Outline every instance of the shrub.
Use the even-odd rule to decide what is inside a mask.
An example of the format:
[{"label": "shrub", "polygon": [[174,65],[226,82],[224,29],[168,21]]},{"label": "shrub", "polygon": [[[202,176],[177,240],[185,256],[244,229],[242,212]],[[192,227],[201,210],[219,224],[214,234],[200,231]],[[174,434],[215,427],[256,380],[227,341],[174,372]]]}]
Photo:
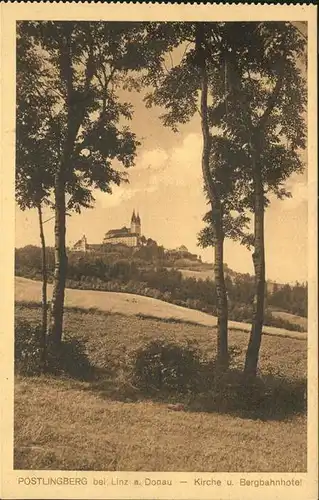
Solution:
[{"label": "shrub", "polygon": [[235,321],[244,322],[250,322],[253,315],[253,309],[252,305],[243,304],[237,303],[231,303],[229,307],[229,319]]},{"label": "shrub", "polygon": [[307,409],[306,394],[307,383],[305,379],[289,379],[278,373],[274,375],[259,376],[252,380],[246,380],[243,372],[237,368],[232,368],[220,376],[215,377],[209,389],[194,396],[191,405],[191,409],[196,410],[215,411],[240,415],[244,417],[256,418],[264,420],[275,419],[284,419],[292,415],[304,413]]},{"label": "shrub", "polygon": [[133,384],[144,393],[151,394],[155,392],[161,392],[162,394],[196,392],[202,386],[203,378],[203,368],[207,367],[207,363],[201,359],[201,355],[195,345],[189,342],[185,345],[175,344],[175,343],[158,340],[153,340],[148,344],[138,349],[131,354]]},{"label": "shrub", "polygon": [[183,347],[170,343],[166,343],[156,340],[135,351],[134,374],[134,384],[144,391],[150,392],[159,391],[170,392],[174,391],[183,392],[188,389],[190,384],[194,382],[193,378],[198,371],[199,365],[199,360],[194,350],[188,347]]},{"label": "shrub", "polygon": [[65,336],[60,346],[54,350],[49,350],[47,358],[47,367],[46,371],[55,375],[67,375],[73,378],[84,380],[89,380],[94,378],[94,370],[87,355],[84,342],[66,335]]},{"label": "shrub", "polygon": [[304,413],[307,408],[307,381],[304,379],[289,379],[285,377],[280,373],[275,374],[271,374],[261,377],[264,395],[265,395],[263,408],[264,412],[271,412],[276,414],[284,412],[290,414],[297,414]]},{"label": "shrub", "polygon": [[41,340],[42,328],[40,324],[36,324],[34,325],[23,319],[16,319],[15,324],[14,354],[15,366],[15,371],[24,375],[33,375],[40,372]]},{"label": "shrub", "polygon": [[240,349],[233,347],[229,349],[230,367],[226,372],[221,372],[217,368],[215,359],[205,359],[194,343],[188,343],[183,345],[159,340],[154,340],[127,355],[131,369],[130,375],[126,374],[126,379],[132,380],[132,385],[139,390],[142,395],[162,397],[172,397],[178,401],[186,397],[189,411],[209,411],[235,414],[250,418],[269,419],[287,418],[292,415],[306,412],[306,381],[302,379],[289,379],[278,373],[259,376],[252,380],[246,380],[239,358]]},{"label": "shrub", "polygon": [[[86,380],[93,377],[93,369],[86,354],[84,343],[77,339],[65,336],[60,346],[54,350],[47,348],[45,372],[56,375],[65,374],[77,379]],[[38,375],[43,371],[43,367],[41,363],[41,343],[42,327],[39,323],[33,324],[23,319],[17,319],[15,325],[15,347],[14,351],[15,357],[15,372],[24,375]]]}]

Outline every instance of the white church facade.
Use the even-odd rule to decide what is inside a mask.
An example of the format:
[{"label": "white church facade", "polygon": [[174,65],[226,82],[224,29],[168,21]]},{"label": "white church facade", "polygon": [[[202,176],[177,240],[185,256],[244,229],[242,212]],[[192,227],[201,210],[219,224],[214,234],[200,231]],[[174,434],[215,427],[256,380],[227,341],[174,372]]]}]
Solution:
[{"label": "white church facade", "polygon": [[[131,219],[130,227],[124,227],[117,229],[112,229],[107,232],[103,240],[103,245],[113,245],[120,244],[125,245],[131,247],[138,247],[141,242],[141,220],[138,212],[136,215],[134,209]],[[81,239],[74,244],[72,251],[86,252],[91,251],[93,246],[88,244],[85,234]],[[99,245],[94,245],[95,247]]]},{"label": "white church facade", "polygon": [[140,242],[141,234],[141,220],[139,214],[136,215],[134,209],[131,219],[131,223],[129,228],[125,227],[125,226],[119,229],[112,229],[108,231],[105,235],[103,242],[105,244],[122,244],[131,247],[135,247],[139,246]]}]

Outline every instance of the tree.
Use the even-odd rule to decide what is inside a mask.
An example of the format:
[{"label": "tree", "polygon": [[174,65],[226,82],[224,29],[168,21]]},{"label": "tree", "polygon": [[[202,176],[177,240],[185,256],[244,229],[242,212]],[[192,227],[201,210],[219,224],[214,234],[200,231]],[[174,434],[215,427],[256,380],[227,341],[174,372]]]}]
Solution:
[{"label": "tree", "polygon": [[[52,157],[45,167],[53,170],[54,176],[55,243],[55,267],[51,314],[50,337],[53,345],[58,346],[62,339],[64,298],[67,266],[66,243],[66,209],[78,211],[83,207],[90,207],[94,204],[93,188],[110,194],[112,184],[119,184],[126,179],[124,172],[113,167],[117,163],[127,168],[133,165],[136,152],[139,142],[127,126],[119,124],[132,117],[131,104],[119,102],[117,91],[120,86],[133,84],[129,71],[138,71],[161,55],[163,43],[151,46],[142,23],[62,22],[21,22],[19,26],[18,57],[24,49],[25,40],[31,40],[33,55],[40,54],[42,63],[30,92],[34,99],[36,95],[44,98],[48,92],[57,96],[54,104],[48,102],[47,119],[47,135],[51,140]],[[35,146],[33,153],[36,158],[38,151]],[[20,140],[27,141],[27,133]],[[70,198],[66,202],[66,192]]]},{"label": "tree", "polygon": [[[42,295],[42,326],[41,349],[41,360],[42,368],[45,369],[46,359],[47,305],[47,275],[46,248],[42,214],[43,206],[50,204],[50,195],[53,185],[53,174],[51,168],[44,168],[44,164],[50,166],[50,142],[46,136],[47,122],[47,111],[54,103],[54,97],[50,93],[41,98],[32,92],[32,80],[36,78],[41,65],[40,58],[31,49],[29,39],[19,39],[20,56],[17,60],[17,87],[19,91],[17,95],[16,128],[17,132],[16,149],[16,200],[21,210],[36,209],[38,214],[41,249]],[[36,150],[37,154],[32,153]]]},{"label": "tree", "polygon": [[157,242],[151,238],[147,238],[146,242],[146,246],[153,247],[157,247]]},{"label": "tree", "polygon": [[[232,284],[231,280],[226,281],[225,274],[226,265],[224,261],[224,242],[225,238],[233,239],[250,248],[252,235],[248,233],[250,219],[246,212],[245,196],[247,195],[248,184],[245,182],[246,158],[231,140],[226,137],[211,134],[210,169],[210,173],[220,205],[220,214],[218,218],[214,217],[212,209],[202,218],[206,225],[198,234],[198,244],[204,248],[211,246],[215,248],[215,273],[216,291],[221,297],[217,303],[218,307],[217,312],[219,318],[223,318],[225,331],[223,336],[227,342],[228,303],[229,288]],[[216,227],[219,227],[219,232],[216,232]]]},{"label": "tree", "polygon": [[208,35],[206,25],[197,23],[195,34],[195,52],[196,64],[198,65],[200,77],[200,111],[203,142],[202,161],[202,170],[205,188],[209,198],[211,206],[211,219],[215,240],[215,267],[214,265],[217,300],[218,331],[217,354],[217,361],[220,367],[228,367],[228,317],[227,296],[224,278],[223,257],[223,249],[224,235],[222,223],[222,212],[221,199],[210,171],[210,161],[212,140],[210,130],[210,125],[208,113],[208,83],[207,60],[209,55],[207,48],[207,37]]},{"label": "tree", "polygon": [[[305,147],[304,121],[303,116],[305,104],[305,83],[298,65],[298,57],[302,55],[305,45],[305,40],[291,23],[245,23],[244,27],[232,22],[227,27],[228,51],[226,56],[227,68],[227,82],[226,97],[224,92],[220,92],[220,102],[222,106],[220,124],[247,153],[251,180],[252,196],[248,195],[247,202],[254,214],[254,247],[253,260],[255,272],[255,287],[254,314],[250,338],[246,355],[245,372],[248,377],[256,375],[261,341],[264,311],[265,285],[264,213],[269,203],[269,194],[273,193],[281,199],[291,195],[284,189],[284,181],[294,172],[302,172],[303,166],[299,154],[300,149]],[[220,82],[215,87],[218,92]],[[238,39],[245,43],[237,44]]]},{"label": "tree", "polygon": [[[181,62],[154,82],[155,92],[146,97],[148,105],[157,104],[167,108],[162,117],[164,124],[176,129],[176,124],[188,121],[198,109],[198,96],[200,92],[200,110],[203,138],[202,170],[206,188],[211,204],[211,218],[217,263],[221,261],[223,239],[221,205],[214,178],[210,176],[209,161],[212,128],[218,128],[220,134],[229,139],[246,158],[242,172],[247,184],[247,192],[242,205],[254,213],[253,259],[255,271],[255,304],[252,330],[246,356],[245,371],[248,376],[256,375],[263,323],[265,282],[264,229],[264,212],[269,203],[270,192],[281,198],[291,195],[284,189],[284,182],[292,172],[300,172],[303,166],[298,153],[305,145],[305,139],[303,114],[305,101],[305,84],[296,60],[303,55],[305,39],[292,24],[283,22],[245,23],[223,23],[177,24],[175,28],[176,35],[185,48]],[[219,343],[226,333],[226,315],[220,320]],[[225,300],[222,296],[222,280],[220,280],[219,305],[225,311]],[[220,263],[216,268],[222,274]]]},{"label": "tree", "polygon": [[141,246],[145,246],[147,242],[146,238],[143,234],[140,238],[140,242]]},{"label": "tree", "polygon": [[269,294],[267,298],[268,305],[272,306],[279,310],[288,312],[305,317],[307,317],[307,286],[302,284],[297,283],[293,286],[288,284],[279,286],[275,284],[271,294]]},{"label": "tree", "polygon": [[218,333],[217,338],[217,356],[218,364],[222,369],[228,367],[228,316],[227,295],[224,276],[223,247],[224,243],[224,233],[221,195],[216,177],[213,173],[214,156],[212,152],[212,128],[214,124],[213,115],[214,107],[208,101],[212,98],[211,91],[211,75],[215,67],[220,67],[220,63],[224,49],[220,39],[220,31],[222,23],[176,23],[174,32],[175,38],[184,48],[184,53],[179,63],[168,72],[163,71],[162,75],[157,75],[156,81],[151,79],[151,83],[156,86],[155,91],[146,96],[146,103],[150,106],[154,104],[165,107],[167,111],[162,116],[163,123],[176,131],[178,124],[186,123],[198,111],[200,115],[203,143],[201,167],[204,183],[204,188],[210,204],[210,212],[208,216],[213,234],[211,238],[204,238],[201,243],[208,244],[208,239],[212,242],[215,250],[214,268],[217,298]]}]

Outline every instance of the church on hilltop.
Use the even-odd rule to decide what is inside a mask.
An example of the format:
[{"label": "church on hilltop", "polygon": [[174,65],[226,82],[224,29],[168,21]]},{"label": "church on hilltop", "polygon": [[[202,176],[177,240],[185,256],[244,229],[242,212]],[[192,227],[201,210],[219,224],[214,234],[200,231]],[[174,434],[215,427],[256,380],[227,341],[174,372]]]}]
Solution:
[{"label": "church on hilltop", "polygon": [[[141,221],[138,211],[136,216],[134,209],[131,219],[130,228],[125,227],[125,226],[119,229],[112,229],[107,232],[103,240],[103,245],[113,245],[120,244],[135,248],[141,246]],[[84,234],[83,237],[74,244],[71,251],[76,252],[90,252],[100,250],[102,246],[101,244],[88,244],[87,239]]]},{"label": "church on hilltop", "polygon": [[133,212],[131,219],[131,223],[129,228],[125,227],[125,226],[120,229],[112,229],[107,232],[104,237],[103,244],[122,244],[131,247],[137,247],[140,245],[141,231],[141,221],[138,211],[135,215],[135,209]]}]

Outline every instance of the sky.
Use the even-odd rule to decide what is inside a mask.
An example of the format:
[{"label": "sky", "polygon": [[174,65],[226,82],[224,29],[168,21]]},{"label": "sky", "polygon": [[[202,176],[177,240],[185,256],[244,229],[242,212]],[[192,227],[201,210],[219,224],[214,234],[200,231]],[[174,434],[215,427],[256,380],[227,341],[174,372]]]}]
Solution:
[{"label": "sky", "polygon": [[[136,93],[127,94],[136,111],[130,125],[142,143],[136,159],[136,165],[128,170],[130,183],[118,187],[114,186],[112,195],[94,191],[96,201],[94,209],[86,209],[79,215],[75,214],[67,218],[67,245],[71,246],[85,233],[89,243],[101,243],[105,234],[109,229],[118,228],[129,225],[133,209],[139,212],[141,218],[142,234],[155,240],[166,248],[175,248],[183,244],[192,252],[202,256],[203,261],[213,262],[213,249],[200,249],[197,245],[197,234],[204,225],[201,219],[208,209],[203,192],[203,184],[201,170],[201,155],[202,141],[199,117],[195,116],[190,122],[180,127],[176,134],[162,125],[159,117],[162,111],[157,108],[147,109],[143,102],[143,95]],[[293,175],[287,182],[286,186],[292,193],[293,197],[284,201],[273,199],[265,214],[266,268],[266,278],[281,283],[305,282],[307,277],[307,177],[305,173],[300,175]],[[16,208],[16,248],[29,244],[40,245],[37,215],[35,210],[22,211]],[[253,274],[253,268],[251,254],[246,248],[230,240],[225,241],[225,261],[231,269],[240,272]],[[54,219],[45,223],[45,233],[47,245],[54,245]],[[46,209],[43,220],[49,219],[54,214]]]}]

